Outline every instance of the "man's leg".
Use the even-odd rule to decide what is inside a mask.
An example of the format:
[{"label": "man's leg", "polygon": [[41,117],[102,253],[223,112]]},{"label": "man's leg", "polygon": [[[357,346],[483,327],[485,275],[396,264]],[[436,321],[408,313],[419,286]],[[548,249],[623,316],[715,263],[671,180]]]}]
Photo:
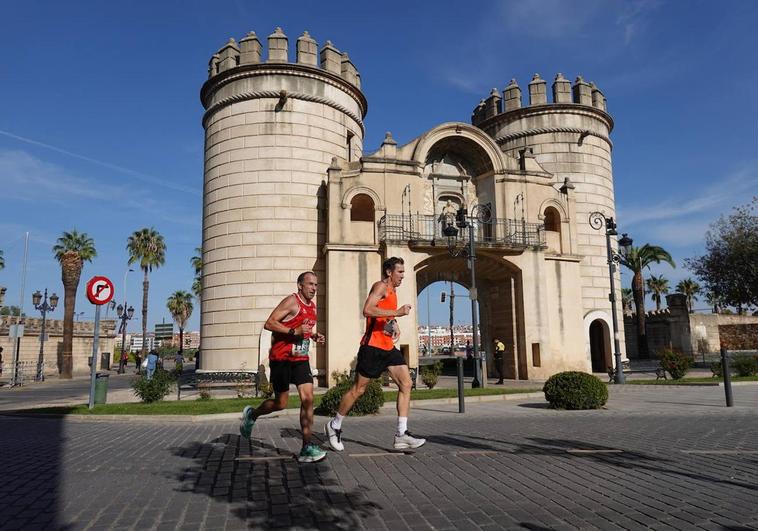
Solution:
[{"label": "man's leg", "polygon": [[297,385],[298,392],[301,401],[300,414],[300,422],[304,447],[310,442],[312,432],[313,420],[313,383]]},{"label": "man's leg", "polygon": [[395,449],[410,449],[417,448],[423,445],[426,441],[425,439],[416,437],[410,434],[407,429],[408,418],[410,406],[411,390],[412,383],[408,366],[403,364],[388,367],[388,371],[393,380],[398,386],[397,408],[398,416],[397,428],[395,436],[394,445]]},{"label": "man's leg", "polygon": [[270,361],[271,376],[270,380],[275,393],[275,399],[268,399],[263,402],[255,410],[251,406],[247,406],[243,409],[242,416],[239,428],[240,433],[244,438],[249,438],[253,427],[258,417],[286,408],[288,403],[290,376],[290,362],[278,362]]},{"label": "man's leg", "polygon": [[363,395],[371,379],[356,373],[356,377],[354,382],[350,389],[346,392],[341,401],[335,417],[326,423],[324,429],[328,441],[331,448],[336,451],[341,451],[345,448],[341,440],[341,427],[342,421],[349,412],[358,398]]}]

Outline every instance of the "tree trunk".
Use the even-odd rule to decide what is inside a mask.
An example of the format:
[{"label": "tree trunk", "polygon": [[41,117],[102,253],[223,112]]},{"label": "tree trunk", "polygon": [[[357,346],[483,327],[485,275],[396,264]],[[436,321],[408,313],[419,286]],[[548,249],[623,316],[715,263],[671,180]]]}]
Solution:
[{"label": "tree trunk", "polygon": [[148,305],[148,293],[149,287],[148,272],[147,268],[144,269],[143,292],[142,321],[142,335],[143,339],[141,351],[141,359],[146,359],[147,351],[147,327]]},{"label": "tree trunk", "polygon": [[80,278],[83,265],[78,253],[74,252],[66,252],[60,260],[62,271],[62,281],[64,288],[64,316],[62,349],[59,368],[60,378],[65,379],[71,379],[73,375],[73,356],[72,352],[73,344],[73,335],[76,294]]},{"label": "tree trunk", "polygon": [[640,359],[648,359],[649,355],[646,334],[645,322],[646,316],[645,312],[644,291],[644,280],[641,272],[635,272],[632,283],[632,287],[636,312],[637,337],[638,355]]},{"label": "tree trunk", "polygon": [[179,352],[182,353],[183,351],[183,327],[180,326],[180,339],[179,344],[180,342],[179,348]]},{"label": "tree trunk", "polygon": [[655,298],[656,306],[656,311],[660,311],[661,307],[661,296],[660,294],[656,294]]}]

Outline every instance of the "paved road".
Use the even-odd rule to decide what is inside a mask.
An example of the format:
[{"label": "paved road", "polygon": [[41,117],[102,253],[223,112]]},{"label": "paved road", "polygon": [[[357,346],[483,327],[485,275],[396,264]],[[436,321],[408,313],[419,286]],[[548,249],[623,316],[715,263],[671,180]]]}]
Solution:
[{"label": "paved road", "polygon": [[230,529],[286,527],[338,529],[641,529],[758,529],[758,386],[735,386],[736,408],[723,408],[723,388],[613,387],[607,411],[567,412],[548,410],[541,401],[471,404],[464,416],[453,412],[455,406],[426,406],[414,409],[409,428],[428,437],[428,444],[412,454],[388,452],[395,420],[392,414],[345,420],[346,451],[315,465],[298,465],[291,456],[299,447],[295,416],[262,419],[255,428],[253,441],[239,440],[234,422],[173,423],[149,422],[95,422],[0,417],[0,523],[1,529]]}]

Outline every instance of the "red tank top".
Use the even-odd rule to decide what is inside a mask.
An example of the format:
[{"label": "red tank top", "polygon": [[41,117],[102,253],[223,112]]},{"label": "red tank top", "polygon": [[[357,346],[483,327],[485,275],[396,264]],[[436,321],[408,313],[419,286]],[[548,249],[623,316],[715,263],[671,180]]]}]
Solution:
[{"label": "red tank top", "polygon": [[[373,317],[369,317],[366,321],[366,331],[361,341],[361,345],[367,345],[376,347],[385,350],[391,350],[395,347],[392,338],[392,332],[396,324],[395,318]],[[397,310],[397,297],[396,292],[393,286],[388,283],[386,295],[378,302],[377,307],[386,310]]]},{"label": "red tank top", "polygon": [[[269,360],[278,361],[298,361],[307,360],[309,356],[310,342],[310,333],[303,337],[273,332],[272,335],[272,345]],[[296,292],[295,295],[299,308],[298,314],[286,321],[282,321],[281,324],[289,328],[296,328],[303,324],[316,325],[317,316],[315,303],[312,300],[309,305],[303,301]]]}]

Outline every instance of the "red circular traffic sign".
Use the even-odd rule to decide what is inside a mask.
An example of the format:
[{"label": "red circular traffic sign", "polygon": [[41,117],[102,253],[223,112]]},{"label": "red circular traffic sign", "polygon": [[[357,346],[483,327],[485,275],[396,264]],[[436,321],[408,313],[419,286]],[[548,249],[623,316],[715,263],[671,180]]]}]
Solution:
[{"label": "red circular traffic sign", "polygon": [[87,283],[86,288],[87,297],[92,304],[99,305],[107,304],[114,297],[114,286],[111,280],[103,276],[95,276]]}]

